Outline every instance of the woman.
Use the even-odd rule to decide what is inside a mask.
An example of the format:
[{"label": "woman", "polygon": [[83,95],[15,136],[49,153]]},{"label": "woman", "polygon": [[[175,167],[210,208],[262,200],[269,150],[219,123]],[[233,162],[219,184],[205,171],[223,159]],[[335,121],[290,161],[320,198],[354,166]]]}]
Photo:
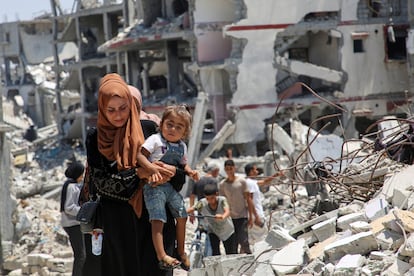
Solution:
[{"label": "woman", "polygon": [[[142,187],[140,183],[140,178],[147,178],[151,173],[151,167],[140,167],[137,160],[137,154],[144,140],[140,119],[138,102],[130,93],[127,85],[119,75],[112,73],[104,76],[101,81],[98,99],[98,116],[97,127],[88,131],[86,142],[88,169],[90,179],[89,183],[94,185],[100,197],[101,206],[99,214],[103,236],[102,254],[100,258],[101,275],[167,275],[158,269],[157,262],[150,238],[151,232],[147,213],[142,204]],[[167,180],[175,174],[175,167],[165,165],[157,163],[157,168],[164,178],[160,182]]]}]

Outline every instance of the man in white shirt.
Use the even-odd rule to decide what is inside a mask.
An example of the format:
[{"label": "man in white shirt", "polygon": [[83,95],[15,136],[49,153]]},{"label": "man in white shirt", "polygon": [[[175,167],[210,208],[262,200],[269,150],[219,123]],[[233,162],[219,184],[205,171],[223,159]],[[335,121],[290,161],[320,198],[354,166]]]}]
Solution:
[{"label": "man in white shirt", "polygon": [[261,186],[269,184],[275,176],[280,176],[282,172],[277,172],[277,173],[269,177],[259,180],[256,179],[259,173],[256,163],[248,163],[245,167],[246,180],[252,201],[254,206],[253,211],[254,218],[253,222],[253,227],[249,228],[249,243],[252,244],[259,241],[264,239],[267,232],[265,225],[265,216],[262,204],[264,197],[259,188]]}]

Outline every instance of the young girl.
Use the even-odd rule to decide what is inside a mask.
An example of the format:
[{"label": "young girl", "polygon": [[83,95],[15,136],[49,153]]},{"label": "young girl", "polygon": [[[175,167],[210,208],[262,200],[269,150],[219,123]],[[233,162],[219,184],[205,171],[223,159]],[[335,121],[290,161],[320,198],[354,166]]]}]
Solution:
[{"label": "young girl", "polygon": [[86,256],[84,241],[82,232],[81,232],[79,223],[76,219],[76,216],[80,208],[78,201],[83,179],[84,167],[82,163],[76,161],[71,163],[65,171],[65,175],[67,179],[63,185],[61,193],[61,204],[60,208],[61,214],[61,224],[65,232],[68,234],[71,246],[73,250],[74,256],[72,275],[77,276],[82,275],[82,271]]},{"label": "young girl", "polygon": [[[182,197],[169,182],[158,185],[151,185],[152,178],[150,176],[149,183],[144,186],[144,201],[148,211],[152,229],[152,237],[160,268],[165,269],[173,269],[180,265],[188,271],[190,263],[184,249],[186,220],[187,220],[187,215],[184,202]],[[163,114],[160,125],[160,133],[154,134],[147,138],[142,146],[140,158],[147,158],[152,162],[160,160],[167,164],[178,166],[179,165],[183,166],[185,173],[190,176],[193,180],[198,181],[199,177],[198,172],[191,169],[187,163],[187,147],[183,140],[188,137],[191,127],[191,115],[188,109],[183,105],[174,105],[166,108]],[[165,206],[166,202],[177,222],[176,227],[177,251],[181,261],[167,255],[164,249],[163,242],[163,225],[166,221]],[[157,172],[153,174],[155,181],[157,178]],[[141,163],[146,163],[143,159]]]}]

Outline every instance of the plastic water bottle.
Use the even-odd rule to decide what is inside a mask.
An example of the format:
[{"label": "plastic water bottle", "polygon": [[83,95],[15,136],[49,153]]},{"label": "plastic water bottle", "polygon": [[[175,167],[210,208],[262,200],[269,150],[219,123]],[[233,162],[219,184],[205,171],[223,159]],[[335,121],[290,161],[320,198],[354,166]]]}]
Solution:
[{"label": "plastic water bottle", "polygon": [[93,230],[91,237],[92,249],[92,253],[97,256],[101,255],[102,251],[102,247],[103,233],[102,231],[96,231],[96,229]]}]

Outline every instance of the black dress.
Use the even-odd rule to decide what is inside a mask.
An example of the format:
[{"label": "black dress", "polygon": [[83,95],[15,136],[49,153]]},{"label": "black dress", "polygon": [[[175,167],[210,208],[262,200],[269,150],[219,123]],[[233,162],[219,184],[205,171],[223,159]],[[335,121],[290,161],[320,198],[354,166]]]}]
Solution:
[{"label": "black dress", "polygon": [[[84,267],[84,276],[111,276],[115,275],[120,276],[143,275],[167,276],[172,275],[172,271],[159,270],[158,262],[152,241],[151,228],[147,211],[144,204],[141,218],[137,217],[131,205],[126,201],[119,200],[101,195],[101,204],[99,212],[100,224],[104,231],[103,240],[102,255],[97,257],[92,254],[90,244],[91,236],[86,234],[85,239],[87,255]],[[97,132],[96,128],[92,128],[88,132],[86,140],[87,158],[89,168],[104,168],[109,175],[115,175],[119,172],[111,164],[99,151],[97,145]],[[174,219],[166,207],[167,211],[167,223],[164,224],[164,244],[167,254],[174,255],[175,245],[175,223]],[[185,175],[182,169],[177,169],[177,173],[170,182],[175,183],[178,190],[185,180]]]}]

